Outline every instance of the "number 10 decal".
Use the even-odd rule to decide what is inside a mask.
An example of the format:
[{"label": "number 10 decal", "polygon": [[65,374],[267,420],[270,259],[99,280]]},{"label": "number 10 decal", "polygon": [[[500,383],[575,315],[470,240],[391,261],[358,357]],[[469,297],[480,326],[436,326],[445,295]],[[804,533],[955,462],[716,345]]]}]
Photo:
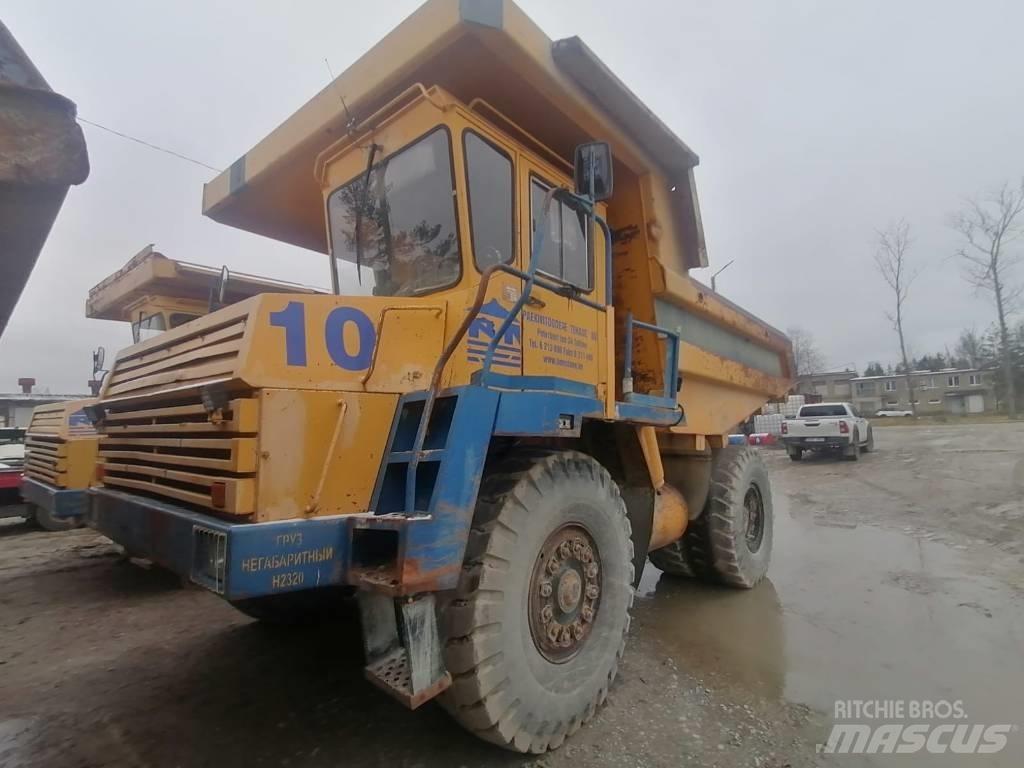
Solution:
[{"label": "number 10 decal", "polygon": [[[336,307],[329,313],[324,324],[324,341],[328,355],[336,366],[349,371],[362,371],[369,367],[376,342],[376,330],[370,318],[362,311],[355,307]],[[306,367],[307,363],[307,341],[305,315],[305,306],[302,302],[291,301],[280,311],[270,313],[270,325],[285,329],[285,357],[288,366]],[[358,343],[354,351],[345,344],[345,329],[350,322],[355,326],[358,336]]]}]

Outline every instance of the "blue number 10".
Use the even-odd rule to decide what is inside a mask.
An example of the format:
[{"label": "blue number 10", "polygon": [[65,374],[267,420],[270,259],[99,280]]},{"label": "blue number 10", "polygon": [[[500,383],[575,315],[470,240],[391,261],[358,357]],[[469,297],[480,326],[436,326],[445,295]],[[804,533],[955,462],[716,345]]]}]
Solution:
[{"label": "blue number 10", "polygon": [[[365,370],[370,366],[376,341],[376,331],[370,318],[362,311],[352,307],[337,307],[327,315],[324,330],[325,345],[333,363],[344,370],[355,371]],[[291,301],[281,311],[269,313],[270,326],[285,328],[286,365],[303,367],[307,366],[307,344],[305,318],[305,305],[301,302]],[[350,323],[356,328],[358,339],[358,346],[354,351],[347,349],[344,338],[345,327]]]}]

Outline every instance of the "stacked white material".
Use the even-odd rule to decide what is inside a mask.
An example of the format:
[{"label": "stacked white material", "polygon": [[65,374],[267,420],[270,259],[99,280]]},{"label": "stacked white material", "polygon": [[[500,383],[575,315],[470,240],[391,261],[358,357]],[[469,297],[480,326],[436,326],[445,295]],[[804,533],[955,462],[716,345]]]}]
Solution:
[{"label": "stacked white material", "polygon": [[762,408],[762,414],[766,415],[777,414],[780,412],[780,404],[771,402],[765,404]]},{"label": "stacked white material", "polygon": [[782,414],[771,414],[767,415],[755,415],[754,420],[755,433],[768,433],[776,436],[781,434],[781,428],[784,418]]}]

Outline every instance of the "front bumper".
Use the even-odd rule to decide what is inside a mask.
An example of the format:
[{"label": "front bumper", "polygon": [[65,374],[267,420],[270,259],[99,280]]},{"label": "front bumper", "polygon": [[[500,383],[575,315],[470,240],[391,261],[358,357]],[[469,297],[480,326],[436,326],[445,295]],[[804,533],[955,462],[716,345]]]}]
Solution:
[{"label": "front bumper", "polygon": [[823,438],[797,437],[783,437],[782,442],[788,448],[799,448],[807,450],[845,450],[850,446],[851,440],[849,436],[828,436]]},{"label": "front bumper", "polygon": [[124,547],[130,555],[146,558],[231,600],[235,600],[311,588],[346,584],[355,515],[261,523],[232,523],[196,513],[174,505],[105,488],[94,488],[89,491],[87,524]]},{"label": "front bumper", "polygon": [[88,502],[87,491],[83,489],[63,489],[26,477],[22,481],[21,494],[25,501],[44,509],[55,518],[66,518],[81,517],[86,513]]}]

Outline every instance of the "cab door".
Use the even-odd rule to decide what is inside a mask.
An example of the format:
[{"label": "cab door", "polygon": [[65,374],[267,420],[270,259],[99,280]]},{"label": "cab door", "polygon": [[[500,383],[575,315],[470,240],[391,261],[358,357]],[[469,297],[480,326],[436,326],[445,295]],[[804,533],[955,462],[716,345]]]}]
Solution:
[{"label": "cab door", "polygon": [[[604,243],[595,243],[601,233],[587,218],[560,201],[552,199],[546,221],[543,214],[544,198],[553,185],[572,187],[568,181],[525,157],[519,164],[521,243],[519,256],[521,269],[528,270],[532,249],[544,228],[544,235],[538,255],[537,276],[556,288],[535,284],[522,313],[523,359],[523,376],[555,377],[555,389],[603,397],[602,385],[606,376]],[[565,382],[573,382],[587,386],[579,387]]]}]

